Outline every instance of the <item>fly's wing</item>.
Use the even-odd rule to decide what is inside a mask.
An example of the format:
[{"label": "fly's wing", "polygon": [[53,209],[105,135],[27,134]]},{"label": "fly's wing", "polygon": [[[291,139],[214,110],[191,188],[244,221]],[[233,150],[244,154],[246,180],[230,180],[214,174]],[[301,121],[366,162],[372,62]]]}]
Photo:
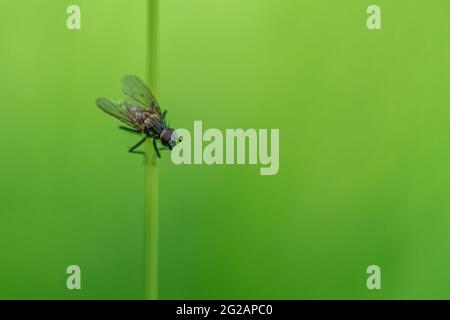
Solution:
[{"label": "fly's wing", "polygon": [[108,114],[114,117],[131,126],[133,126],[132,120],[129,108],[127,106],[123,101],[117,102],[115,102],[106,98],[98,98],[96,101],[97,106],[102,110]]},{"label": "fly's wing", "polygon": [[122,88],[125,95],[126,95],[142,107],[146,109],[150,112],[156,114],[161,117],[162,115],[160,108],[156,99],[149,89],[139,78],[135,76],[130,75],[124,77],[122,83]]}]

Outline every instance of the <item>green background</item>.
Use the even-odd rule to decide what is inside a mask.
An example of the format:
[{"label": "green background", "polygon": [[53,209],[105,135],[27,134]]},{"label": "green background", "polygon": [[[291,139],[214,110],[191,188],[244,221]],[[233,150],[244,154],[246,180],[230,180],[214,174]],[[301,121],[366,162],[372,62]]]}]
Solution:
[{"label": "green background", "polygon": [[[450,91],[448,85],[450,78],[449,1],[435,0],[428,3],[376,0],[382,11],[382,30],[369,31],[366,26],[368,1],[258,0],[161,0],[159,10],[159,73],[158,98],[174,126],[192,129],[193,120],[202,120],[205,128],[280,128],[280,170],[277,176],[259,176],[259,166],[173,165],[167,153],[160,162],[160,298],[258,298],[293,299],[326,298],[450,298]],[[115,299],[140,299],[144,297],[143,252],[144,169],[141,159],[126,152],[137,138],[117,130],[118,122],[101,113],[94,104],[96,96],[120,98],[120,78],[126,74],[146,75],[147,12],[144,0],[13,1],[0,1],[0,87],[2,123],[0,127],[0,298]],[[70,263],[82,267],[82,291],[67,291],[65,270]],[[382,290],[369,291],[366,286],[366,267],[374,263],[382,267]],[[82,31],[68,31],[66,9],[71,3],[82,6]]]}]

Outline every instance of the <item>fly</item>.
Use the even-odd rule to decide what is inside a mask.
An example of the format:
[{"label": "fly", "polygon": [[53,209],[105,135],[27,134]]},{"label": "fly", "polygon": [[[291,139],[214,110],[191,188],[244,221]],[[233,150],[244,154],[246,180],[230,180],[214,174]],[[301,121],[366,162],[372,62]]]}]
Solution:
[{"label": "fly", "polygon": [[[153,138],[153,146],[158,157],[161,158],[160,150],[172,150],[175,145],[182,140],[178,138],[174,129],[169,127],[166,123],[166,117],[167,111],[162,112],[156,99],[147,86],[136,76],[130,75],[124,77],[122,81],[122,89],[125,95],[124,99],[119,101],[115,101],[105,98],[98,98],[96,101],[97,106],[105,112],[123,122],[126,126],[120,126],[119,128],[126,131],[145,135],[141,140],[128,150],[130,153],[145,154],[144,152],[135,150],[140,146],[149,138]],[[164,147],[158,148],[157,143],[158,139]]]}]

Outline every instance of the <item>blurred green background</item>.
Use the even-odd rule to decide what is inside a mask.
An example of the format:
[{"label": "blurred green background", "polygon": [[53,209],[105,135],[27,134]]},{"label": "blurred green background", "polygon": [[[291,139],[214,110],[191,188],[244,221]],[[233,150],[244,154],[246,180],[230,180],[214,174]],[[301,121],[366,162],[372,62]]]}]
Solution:
[{"label": "blurred green background", "polygon": [[[202,120],[205,128],[280,128],[280,170],[277,176],[259,176],[259,166],[173,166],[167,153],[160,162],[160,297],[164,299],[199,298],[309,299],[314,298],[450,298],[450,91],[448,85],[450,78],[449,1],[440,0],[424,3],[376,0],[382,11],[382,30],[369,31],[366,27],[368,1],[258,0],[161,0],[159,8],[159,100],[175,127],[192,128],[194,120]],[[101,113],[94,104],[96,96],[120,98],[120,78],[126,74],[146,75],[146,0],[37,0],[32,5],[24,1],[2,0],[0,4],[0,82],[2,124],[0,130],[0,298],[115,299],[143,299],[143,234],[144,184],[142,159],[126,152],[137,138],[116,129],[119,123]],[[82,291],[67,291],[65,270],[70,263],[82,267]],[[369,291],[366,286],[366,267],[374,263],[382,267],[382,290]],[[70,31],[66,29],[66,7],[77,3],[82,9],[82,30]]]}]

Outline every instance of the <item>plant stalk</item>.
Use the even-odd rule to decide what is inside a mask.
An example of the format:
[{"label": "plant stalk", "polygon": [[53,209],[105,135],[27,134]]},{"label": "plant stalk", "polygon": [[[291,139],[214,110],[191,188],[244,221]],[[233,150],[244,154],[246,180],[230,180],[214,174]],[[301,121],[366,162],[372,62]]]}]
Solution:
[{"label": "plant stalk", "polygon": [[[153,148],[153,144],[151,139],[147,139],[146,146],[145,171],[145,198],[144,241],[145,239],[144,248],[145,252],[144,257],[144,282],[145,280],[144,294],[146,300],[154,300],[158,299],[158,261],[159,233],[158,204],[158,181],[157,158],[156,153]],[[147,30],[148,34],[147,39],[147,78],[148,84],[154,94],[157,96],[158,88],[158,70],[157,66],[158,54],[157,48],[158,44],[158,0],[148,0],[147,15]]]}]

